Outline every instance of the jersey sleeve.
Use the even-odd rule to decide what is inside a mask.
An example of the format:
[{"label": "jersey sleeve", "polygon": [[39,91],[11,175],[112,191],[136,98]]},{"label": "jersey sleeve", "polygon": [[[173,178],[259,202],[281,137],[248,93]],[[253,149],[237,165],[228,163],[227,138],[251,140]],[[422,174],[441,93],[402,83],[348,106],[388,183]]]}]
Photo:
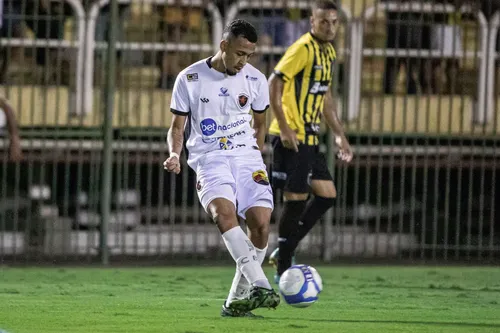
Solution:
[{"label": "jersey sleeve", "polygon": [[171,100],[170,106],[171,112],[178,115],[182,115],[186,116],[190,111],[190,100],[189,95],[184,77],[184,75],[178,75],[174,84]]},{"label": "jersey sleeve", "polygon": [[266,81],[264,76],[260,81],[260,84],[258,88],[258,94],[256,97],[253,101],[251,105],[252,110],[257,113],[261,113],[265,112],[268,108],[270,103],[269,90],[268,84],[267,83],[267,79]]},{"label": "jersey sleeve", "polygon": [[308,51],[305,44],[296,44],[289,47],[274,69],[274,73],[282,78],[287,81],[291,79],[306,67],[308,59]]}]

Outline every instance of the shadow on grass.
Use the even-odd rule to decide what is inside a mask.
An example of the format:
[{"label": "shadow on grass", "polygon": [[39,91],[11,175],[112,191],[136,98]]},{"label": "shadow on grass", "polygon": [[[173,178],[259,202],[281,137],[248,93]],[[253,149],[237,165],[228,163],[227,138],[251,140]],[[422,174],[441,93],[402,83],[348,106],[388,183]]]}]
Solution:
[{"label": "shadow on grass", "polygon": [[[332,319],[299,319],[299,321],[306,322],[317,322],[340,323],[359,323],[382,324],[402,324],[421,325],[444,326],[462,326],[473,327],[496,328],[500,328],[500,324],[473,323],[467,322],[443,322],[431,321],[391,320],[354,320]],[[297,322],[299,318],[265,318],[268,320],[280,321],[287,320],[293,322]]]}]

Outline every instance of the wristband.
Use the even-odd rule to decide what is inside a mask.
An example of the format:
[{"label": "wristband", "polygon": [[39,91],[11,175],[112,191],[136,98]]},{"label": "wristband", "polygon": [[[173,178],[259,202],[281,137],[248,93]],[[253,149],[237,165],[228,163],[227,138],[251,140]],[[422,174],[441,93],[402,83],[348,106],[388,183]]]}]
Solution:
[{"label": "wristband", "polygon": [[169,157],[177,157],[179,160],[180,158],[179,154],[175,153],[176,152],[171,152],[169,155]]}]

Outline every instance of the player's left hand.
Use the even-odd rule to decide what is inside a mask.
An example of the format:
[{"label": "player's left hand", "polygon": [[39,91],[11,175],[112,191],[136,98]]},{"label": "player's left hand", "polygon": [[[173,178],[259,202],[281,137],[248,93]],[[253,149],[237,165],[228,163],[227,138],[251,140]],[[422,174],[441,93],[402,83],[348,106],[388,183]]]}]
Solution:
[{"label": "player's left hand", "polygon": [[353,152],[351,147],[348,141],[344,138],[341,139],[337,137],[336,142],[339,148],[340,148],[337,154],[337,158],[342,161],[349,163],[352,160],[353,156]]},{"label": "player's left hand", "polygon": [[168,171],[169,172],[174,172],[175,174],[179,174],[181,169],[179,158],[176,156],[171,156],[163,163],[164,169]]}]

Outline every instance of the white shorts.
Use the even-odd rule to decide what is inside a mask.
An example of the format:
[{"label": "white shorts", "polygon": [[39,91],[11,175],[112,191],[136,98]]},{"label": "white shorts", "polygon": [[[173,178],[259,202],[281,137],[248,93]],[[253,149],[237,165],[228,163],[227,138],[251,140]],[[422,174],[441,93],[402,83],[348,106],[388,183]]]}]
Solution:
[{"label": "white shorts", "polygon": [[216,198],[223,198],[229,200],[235,205],[237,214],[244,219],[247,209],[254,207],[264,207],[274,209],[273,195],[265,165],[259,150],[245,150],[245,155],[220,155],[210,154],[210,156],[203,157],[198,163],[196,172],[197,176],[197,183],[196,185],[199,198],[202,205],[207,212],[208,205]]}]

